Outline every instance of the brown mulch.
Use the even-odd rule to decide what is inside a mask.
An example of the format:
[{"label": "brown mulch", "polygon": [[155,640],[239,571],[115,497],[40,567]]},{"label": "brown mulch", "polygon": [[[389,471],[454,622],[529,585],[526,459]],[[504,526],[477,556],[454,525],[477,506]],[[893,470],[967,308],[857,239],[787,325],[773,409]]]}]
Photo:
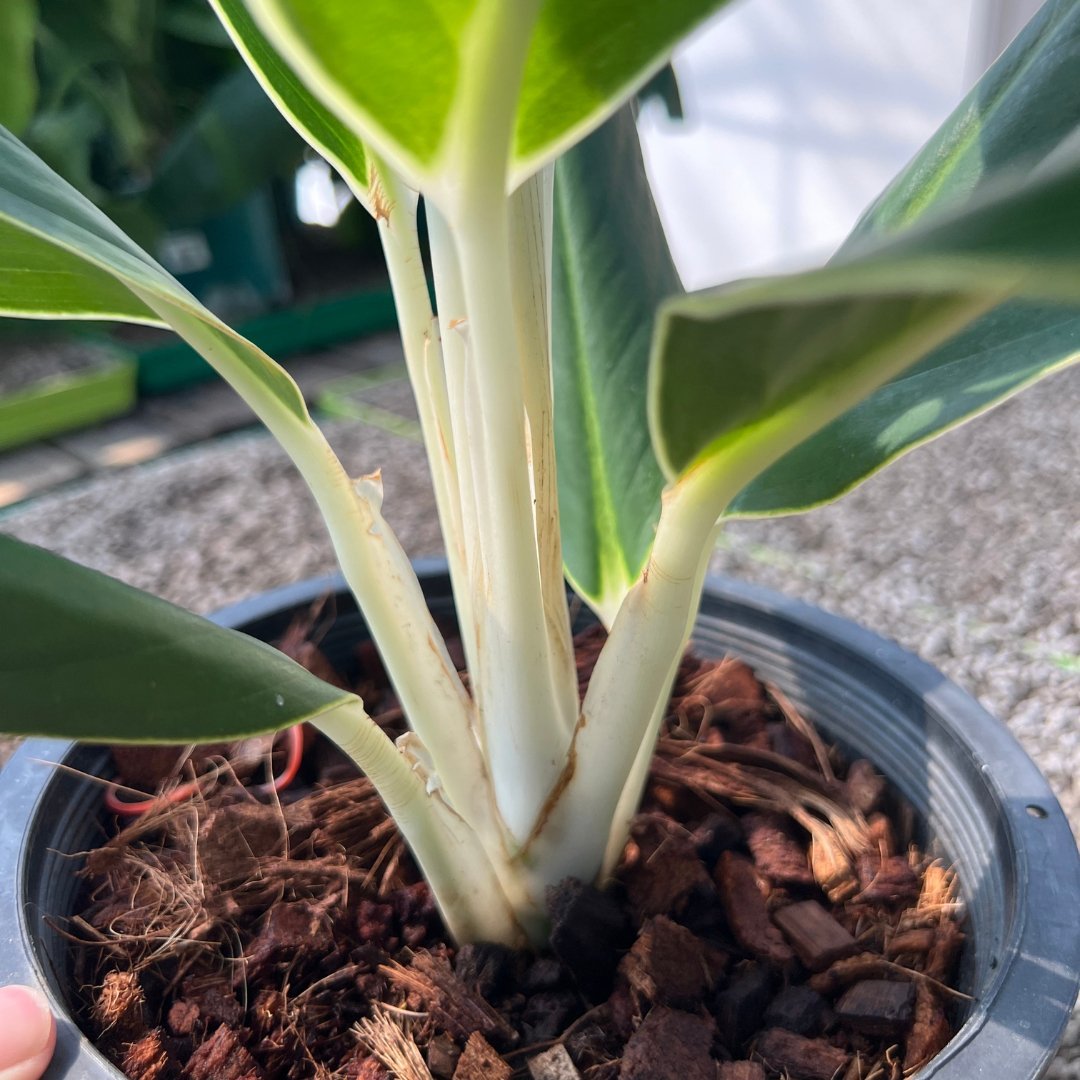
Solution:
[{"label": "brown mulch", "polygon": [[[87,858],[85,911],[69,922],[88,1033],[131,1080],[408,1080],[530,1077],[534,1080],[899,1080],[937,1053],[951,1036],[963,996],[950,988],[964,940],[957,884],[950,870],[924,856],[907,831],[912,815],[866,761],[848,762],[738,660],[684,659],[642,804],[613,885],[604,892],[570,879],[551,893],[551,947],[538,955],[483,943],[453,947],[407,852],[369,783],[331,747],[313,742],[305,759],[305,786],[276,799],[257,798],[226,768],[199,798],[149,814],[119,829]],[[366,646],[359,655],[365,700],[393,735],[402,719],[375,658]],[[578,638],[580,684],[586,686],[602,637],[595,629]],[[286,649],[323,674],[326,660],[296,629]]]}]

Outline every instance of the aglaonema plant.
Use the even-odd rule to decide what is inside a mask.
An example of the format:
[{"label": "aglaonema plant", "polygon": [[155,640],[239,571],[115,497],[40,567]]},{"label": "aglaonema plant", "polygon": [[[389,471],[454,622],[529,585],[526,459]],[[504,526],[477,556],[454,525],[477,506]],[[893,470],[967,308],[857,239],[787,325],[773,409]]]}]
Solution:
[{"label": "aglaonema plant", "polygon": [[[1073,75],[1080,51],[1080,2],[1052,1],[868,213],[829,265],[812,271],[682,296],[649,193],[627,101],[720,0],[618,3],[611,0],[452,0],[430,8],[384,0],[210,0],[247,63],[288,120],[337,170],[379,225],[425,440],[469,671],[468,690],[455,670],[408,559],[382,515],[380,474],[350,477],[331,451],[286,371],[200,305],[141,250],[8,134],[0,140],[0,311],[17,317],[117,319],[173,328],[236,388],[294,460],[311,490],[412,727],[394,745],[353,695],[322,683],[270,649],[33,547],[2,540],[0,562],[5,630],[0,656],[2,727],[101,740],[216,741],[308,721],[338,743],[369,776],[399,823],[457,939],[542,940],[546,889],[568,876],[601,880],[623,846],[675,670],[692,625],[714,536],[725,517],[789,513],[832,500],[897,456],[1077,358],[1080,336],[1080,104]],[[564,573],[610,631],[584,698],[579,703]],[[433,308],[417,235],[418,199],[426,203],[436,304]]]}]

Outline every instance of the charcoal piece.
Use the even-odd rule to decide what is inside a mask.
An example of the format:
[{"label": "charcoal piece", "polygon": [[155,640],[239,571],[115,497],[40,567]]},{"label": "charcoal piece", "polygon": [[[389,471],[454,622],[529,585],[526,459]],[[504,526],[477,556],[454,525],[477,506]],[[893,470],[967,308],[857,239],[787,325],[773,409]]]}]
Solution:
[{"label": "charcoal piece", "polygon": [[699,937],[711,942],[722,944],[726,947],[730,945],[731,935],[717,889],[712,882],[708,882],[688,896],[677,921]]},{"label": "charcoal piece", "polygon": [[848,1064],[849,1054],[820,1039],[809,1039],[779,1028],[770,1028],[761,1034],[755,1044],[755,1053],[772,1072],[805,1080],[834,1080]]},{"label": "charcoal piece", "polygon": [[823,1029],[829,1009],[824,997],[805,985],[788,986],[778,994],[769,1005],[764,1014],[764,1026],[782,1028],[804,1036],[818,1035]]},{"label": "charcoal piece", "polygon": [[740,844],[743,840],[743,830],[739,819],[733,812],[717,810],[708,814],[691,834],[690,839],[699,858],[710,868],[714,865],[722,853]]},{"label": "charcoal piece", "polygon": [[561,962],[554,957],[542,956],[534,960],[525,971],[520,982],[520,990],[528,996],[542,991],[553,990],[562,986],[567,976],[565,969]]},{"label": "charcoal piece", "polygon": [[612,896],[572,878],[568,878],[548,892],[548,905],[552,923],[550,937],[550,948],[569,971],[584,994],[594,1003],[605,999],[611,992],[616,968],[622,952],[629,946],[631,933],[626,913]]},{"label": "charcoal piece", "polygon": [[853,955],[861,949],[854,937],[816,901],[810,900],[789,905],[774,912],[773,919],[794,947],[804,965],[814,972],[822,971],[836,961]]},{"label": "charcoal piece", "polygon": [[725,989],[717,995],[715,1012],[721,1040],[732,1052],[736,1052],[759,1030],[761,1017],[771,998],[774,978],[768,968],[761,964],[748,964],[733,976]]},{"label": "charcoal piece", "polygon": [[504,993],[513,977],[518,955],[506,945],[488,942],[462,944],[455,959],[454,973],[468,987],[490,1001]]},{"label": "charcoal piece", "polygon": [[521,1025],[525,1043],[531,1044],[548,1042],[558,1037],[575,1017],[581,1013],[580,997],[576,992],[566,990],[542,991],[528,999],[521,1016]]},{"label": "charcoal piece", "polygon": [[715,1031],[712,1022],[701,1016],[659,1006],[650,1011],[624,1048],[619,1074],[620,1080],[716,1080],[716,1063],[709,1052]]},{"label": "charcoal piece", "polygon": [[843,1025],[861,1034],[893,1038],[901,1035],[910,1027],[913,1017],[915,990],[911,983],[880,980],[865,980],[857,983],[845,992],[836,1005],[837,1020]]}]

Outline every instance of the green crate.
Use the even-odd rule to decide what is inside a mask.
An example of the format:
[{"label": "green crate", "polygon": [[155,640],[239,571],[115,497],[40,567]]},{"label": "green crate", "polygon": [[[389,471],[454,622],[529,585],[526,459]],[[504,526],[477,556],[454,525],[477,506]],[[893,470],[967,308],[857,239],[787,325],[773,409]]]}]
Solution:
[{"label": "green crate", "polygon": [[[396,327],[396,312],[392,294],[387,286],[361,291],[256,317],[238,325],[237,330],[276,360],[283,361],[289,356],[325,347]],[[179,340],[138,350],[138,388],[140,394],[150,395],[167,393],[215,377],[215,372],[198,353]]]},{"label": "green crate", "polygon": [[121,415],[134,407],[136,399],[136,366],[132,359],[118,355],[114,361],[88,371],[58,376],[0,398],[0,450],[47,438]]}]

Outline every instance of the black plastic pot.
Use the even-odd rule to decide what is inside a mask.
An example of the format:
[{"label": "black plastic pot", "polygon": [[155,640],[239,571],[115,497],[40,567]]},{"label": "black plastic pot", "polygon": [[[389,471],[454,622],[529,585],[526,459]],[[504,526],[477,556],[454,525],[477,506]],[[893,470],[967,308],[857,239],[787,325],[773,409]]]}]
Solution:
[{"label": "black plastic pot", "polygon": [[[1069,825],[1042,775],[1006,729],[940,673],[890,642],[840,618],[756,587],[717,578],[709,583],[695,635],[696,648],[707,655],[730,651],[744,657],[764,679],[776,683],[833,738],[876,763],[923,816],[930,845],[958,867],[974,946],[968,949],[964,982],[975,998],[961,1030],[942,1054],[918,1074],[920,1080],[969,1080],[981,1076],[1018,1080],[1041,1077],[1061,1038],[1080,983],[1080,858]],[[36,740],[23,745],[0,776],[0,981],[43,985],[61,1016],[58,1050],[49,1080],[116,1080],[118,1075],[70,1022],[70,965],[64,940],[48,920],[72,912],[80,853],[96,840],[99,788],[49,762],[92,773],[105,767],[106,753],[100,748]],[[338,578],[326,578],[279,590],[221,612],[216,620],[269,640],[281,634],[297,609],[343,586]],[[337,601],[337,619],[321,642],[332,661],[346,661],[364,626],[350,597],[342,592]],[[453,617],[447,574],[439,563],[420,567],[429,602],[437,616]]]}]

